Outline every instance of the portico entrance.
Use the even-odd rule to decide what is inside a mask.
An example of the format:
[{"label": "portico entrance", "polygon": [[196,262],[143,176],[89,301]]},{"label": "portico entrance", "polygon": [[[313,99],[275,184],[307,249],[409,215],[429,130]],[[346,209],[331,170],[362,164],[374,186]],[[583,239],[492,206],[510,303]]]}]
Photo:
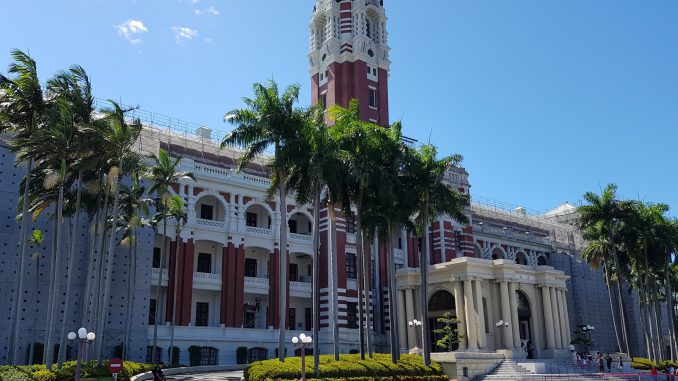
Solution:
[{"label": "portico entrance", "polygon": [[[438,322],[438,318],[442,317],[445,313],[449,313],[452,317],[456,316],[454,296],[449,291],[442,290],[435,293],[430,299],[428,304],[429,316],[429,334],[432,352],[444,352],[448,351],[447,348],[441,348],[436,343],[443,335],[435,332],[435,331],[444,327],[444,324]],[[458,344],[454,344],[452,350],[458,350]]]}]

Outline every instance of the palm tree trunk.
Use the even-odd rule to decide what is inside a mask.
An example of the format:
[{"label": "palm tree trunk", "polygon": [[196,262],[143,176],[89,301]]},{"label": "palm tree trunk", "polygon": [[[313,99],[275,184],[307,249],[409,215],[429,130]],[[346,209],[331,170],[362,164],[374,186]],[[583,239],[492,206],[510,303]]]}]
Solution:
[{"label": "palm tree trunk", "polygon": [[654,302],[654,312],[656,321],[657,331],[657,335],[656,339],[661,361],[666,359],[665,350],[663,343],[663,331],[662,316],[659,299],[657,297]]},{"label": "palm tree trunk", "polygon": [[319,334],[320,312],[320,276],[319,249],[320,243],[319,239],[320,229],[320,203],[321,191],[319,186],[316,186],[314,194],[313,215],[314,220],[313,229],[313,263],[313,275],[312,279],[313,285],[313,293],[312,297],[313,303],[313,355],[315,375],[316,380],[320,378],[319,365]]},{"label": "palm tree trunk", "polygon": [[366,284],[364,275],[365,269],[365,262],[363,256],[362,239],[361,206],[361,196],[359,195],[359,200],[356,206],[356,229],[357,265],[358,304],[359,338],[359,350],[361,359],[365,360],[365,339],[366,329],[365,308],[369,303],[368,298],[365,294],[369,286]]},{"label": "palm tree trunk", "polygon": [[431,364],[430,351],[430,339],[429,332],[428,309],[427,284],[427,277],[429,262],[429,241],[428,228],[429,224],[428,219],[428,193],[426,193],[424,197],[424,207],[422,211],[423,225],[422,243],[420,267],[421,281],[420,309],[422,320],[422,334],[423,356],[425,365],[428,366]]},{"label": "palm tree trunk", "polygon": [[179,264],[179,243],[178,241],[180,233],[181,227],[181,220],[179,219],[177,220],[178,226],[177,224],[175,243],[176,241],[174,270],[172,275],[174,280],[173,285],[173,301],[172,305],[171,318],[169,356],[168,363],[172,365],[174,364],[172,355],[174,344],[175,318],[176,311],[177,293],[177,271]]},{"label": "palm tree trunk", "polygon": [[48,277],[48,295],[45,332],[42,358],[44,363],[46,363],[48,352],[48,347],[47,343],[49,335],[49,329],[51,312],[53,305],[52,301],[55,293],[54,287],[54,280],[55,260],[57,248],[56,249],[58,232],[58,221],[55,217],[54,222],[52,238],[52,248],[49,263],[50,271]]},{"label": "palm tree trunk", "polygon": [[607,264],[607,261],[603,259],[604,272],[605,276],[605,280],[607,288],[612,318],[612,321],[614,329],[618,347],[618,351],[621,352],[623,347],[621,343],[621,338],[617,322],[617,315],[614,309],[614,305],[613,301],[611,284],[610,283],[609,268]]},{"label": "palm tree trunk", "polygon": [[128,249],[128,261],[127,284],[127,295],[126,299],[125,322],[125,335],[122,347],[122,361],[126,360],[128,351],[129,329],[130,312],[132,309],[131,297],[132,295],[132,288],[133,254],[133,249],[134,241],[130,241]]},{"label": "palm tree trunk", "polygon": [[[92,298],[93,302],[90,308],[90,317],[88,325],[97,325],[100,309],[101,279],[103,278],[104,264],[104,257],[105,239],[109,230],[107,226],[108,208],[110,193],[110,187],[107,183],[105,186],[105,191],[104,202],[101,215],[99,236],[97,241],[95,270],[94,273]],[[90,346],[92,352],[95,350]],[[108,178],[107,182],[111,180]]]},{"label": "palm tree trunk", "polygon": [[279,261],[280,266],[279,289],[279,324],[278,349],[279,361],[283,362],[285,358],[286,335],[288,311],[287,308],[287,283],[289,270],[288,267],[287,242],[287,233],[288,229],[286,196],[287,192],[284,173],[279,173],[279,205],[281,218],[279,225],[279,240],[280,244],[279,249],[280,256]]},{"label": "palm tree trunk", "polygon": [[114,193],[114,201],[111,228],[107,258],[106,271],[102,307],[102,313],[99,319],[98,325],[99,329],[99,335],[100,339],[96,341],[98,345],[97,361],[100,365],[103,360],[103,349],[105,342],[105,324],[109,303],[112,279],[112,275],[114,264],[113,260],[117,233],[117,222],[119,203],[119,180],[122,175],[122,153],[121,151],[119,158],[120,165],[118,178],[113,180],[112,185],[115,186]]},{"label": "palm tree trunk", "polygon": [[613,259],[615,264],[615,268],[617,272],[617,280],[616,285],[618,294],[620,315],[620,323],[624,339],[625,347],[627,356],[631,359],[631,354],[628,337],[624,303],[621,285],[623,279],[615,246],[614,239],[613,235],[611,233],[610,237]]},{"label": "palm tree trunk", "polygon": [[655,337],[655,331],[657,328],[656,311],[652,301],[650,290],[648,290],[650,283],[650,274],[648,258],[647,247],[647,240],[645,240],[644,245],[644,258],[645,268],[644,285],[647,303],[648,312],[649,314],[647,319],[652,320],[650,325],[649,323],[650,331],[650,338],[655,358],[655,361],[659,361],[661,357],[661,348],[656,346]]},{"label": "palm tree trunk", "polygon": [[339,339],[338,296],[338,278],[337,273],[338,269],[337,258],[336,227],[336,217],[334,207],[334,200],[330,191],[330,196],[328,199],[328,215],[330,220],[328,237],[329,243],[329,248],[331,263],[331,273],[332,288],[331,292],[332,298],[332,310],[331,308],[333,327],[333,350],[335,362],[339,360],[340,349],[339,344]]},{"label": "palm tree trunk", "polygon": [[84,298],[81,325],[85,327],[89,326],[91,316],[90,311],[91,310],[90,305],[92,297],[93,279],[95,274],[97,261],[96,258],[96,250],[98,239],[98,235],[100,228],[100,217],[102,213],[102,205],[103,195],[101,189],[97,196],[97,207],[95,215],[92,220],[94,226],[90,235],[90,239],[91,239],[87,265],[88,270],[86,275],[87,275],[86,287],[84,291]]},{"label": "palm tree trunk", "polygon": [[[37,314],[33,314],[32,325],[31,332],[32,330],[31,341],[29,344],[29,355],[27,363],[32,366],[35,350],[35,345],[37,338]],[[40,272],[36,270],[35,275],[35,292],[34,290],[35,298],[34,302],[35,302],[36,307],[39,303],[39,296],[38,291],[40,288],[39,286]],[[40,269],[40,253],[36,257],[36,269]]]},{"label": "palm tree trunk", "polygon": [[[23,309],[23,296],[24,290],[23,279],[25,272],[27,257],[27,249],[29,236],[28,227],[28,222],[30,218],[29,204],[30,182],[30,178],[33,167],[33,159],[29,158],[27,164],[27,170],[24,185],[24,196],[22,210],[20,237],[17,260],[18,270],[15,277],[14,291],[16,290],[13,302],[12,315],[10,322],[9,335],[11,340],[13,334],[13,341],[9,345],[13,350],[12,363],[17,365],[22,363],[20,353],[20,341],[23,335],[21,327],[21,312]],[[35,272],[39,272],[38,267]]]},{"label": "palm tree trunk", "polygon": [[135,230],[133,245],[134,245],[133,256],[132,256],[130,273],[129,284],[131,292],[128,295],[128,299],[127,299],[129,307],[127,312],[124,349],[125,350],[123,360],[129,357],[130,340],[130,336],[132,324],[132,314],[134,301],[134,297],[136,278],[136,271],[138,251],[138,232]]},{"label": "palm tree trunk", "polygon": [[83,170],[79,170],[78,175],[78,188],[76,198],[76,206],[73,227],[71,237],[67,280],[67,286],[65,300],[64,311],[60,335],[60,341],[58,361],[58,368],[61,369],[62,365],[66,358],[66,325],[68,321],[71,293],[71,287],[73,279],[75,264],[75,251],[80,211],[80,203],[81,199]]},{"label": "palm tree trunk", "polygon": [[385,243],[388,271],[388,283],[389,307],[389,317],[390,325],[389,329],[391,352],[391,359],[394,364],[400,359],[400,350],[398,342],[398,317],[396,313],[397,309],[397,298],[395,294],[396,289],[395,282],[395,266],[392,249],[392,233],[391,224],[387,223]]},{"label": "palm tree trunk", "polygon": [[675,341],[676,339],[674,322],[673,317],[673,296],[670,273],[669,267],[670,259],[670,253],[668,252],[668,248],[665,248],[666,260],[664,268],[664,280],[666,300],[667,316],[668,326],[670,338],[670,351],[671,361],[676,361],[676,345]]},{"label": "palm tree trunk", "polygon": [[167,249],[167,218],[165,215],[163,218],[163,248],[161,252],[161,255],[159,267],[159,275],[158,282],[156,288],[156,300],[154,316],[153,344],[151,360],[154,364],[156,360],[157,338],[157,332],[159,320],[159,316],[158,312],[160,304],[160,293],[163,277],[163,266]]},{"label": "palm tree trunk", "polygon": [[54,268],[52,269],[53,277],[53,283],[51,289],[53,289],[53,295],[50,301],[50,306],[47,318],[46,344],[47,350],[47,357],[44,359],[47,371],[50,369],[53,362],[54,340],[53,333],[55,321],[55,311],[61,299],[59,296],[60,292],[60,277],[62,258],[61,252],[63,225],[63,206],[64,188],[63,179],[59,187],[57,207],[57,230],[55,247],[56,247],[54,258]]}]

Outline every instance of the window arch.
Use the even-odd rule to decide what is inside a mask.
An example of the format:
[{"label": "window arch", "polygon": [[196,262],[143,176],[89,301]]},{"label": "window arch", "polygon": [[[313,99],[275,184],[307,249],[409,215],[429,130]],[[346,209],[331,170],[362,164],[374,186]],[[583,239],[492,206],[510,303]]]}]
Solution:
[{"label": "window arch", "polygon": [[254,348],[250,348],[248,351],[248,359],[250,363],[253,362],[257,361],[266,360],[268,359],[268,350],[265,348],[260,347],[256,347]]},{"label": "window arch", "polygon": [[516,263],[520,265],[528,265],[528,258],[526,254],[522,252],[518,252],[516,255],[515,260]]},{"label": "window arch", "polygon": [[498,247],[496,247],[492,250],[491,255],[491,257],[493,260],[498,259],[504,259],[505,257],[503,250]]},{"label": "window arch", "polygon": [[546,266],[547,264],[547,259],[545,255],[539,255],[537,258],[537,265],[540,266]]}]

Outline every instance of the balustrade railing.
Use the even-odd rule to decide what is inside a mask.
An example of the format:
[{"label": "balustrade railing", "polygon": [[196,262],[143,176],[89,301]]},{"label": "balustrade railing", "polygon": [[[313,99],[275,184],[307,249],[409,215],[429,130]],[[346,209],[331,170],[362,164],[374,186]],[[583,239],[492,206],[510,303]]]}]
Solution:
[{"label": "balustrade railing", "polygon": [[289,236],[290,240],[308,242],[312,242],[313,238],[313,236],[309,234],[289,233]]},{"label": "balustrade railing", "polygon": [[246,226],[246,232],[258,235],[263,235],[270,236],[273,230],[264,228],[250,226]]},{"label": "balustrade railing", "polygon": [[212,220],[209,220],[197,218],[196,221],[197,225],[209,228],[222,229],[226,228],[225,227],[225,222]]}]

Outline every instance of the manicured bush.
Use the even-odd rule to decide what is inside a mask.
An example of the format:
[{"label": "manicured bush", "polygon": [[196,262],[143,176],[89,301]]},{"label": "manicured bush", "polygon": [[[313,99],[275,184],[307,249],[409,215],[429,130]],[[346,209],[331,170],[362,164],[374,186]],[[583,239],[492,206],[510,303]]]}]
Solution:
[{"label": "manicured bush", "polygon": [[[57,369],[56,365],[50,370],[46,370],[43,365],[13,366],[0,366],[0,381],[70,381],[74,379],[76,365],[76,361],[69,361],[64,363],[61,369]],[[118,381],[129,381],[130,377],[134,375],[149,371],[153,368],[153,365],[147,364],[141,364],[128,361],[124,361],[122,372],[118,374]],[[96,361],[88,361],[81,364],[81,374],[83,378],[110,377],[106,362],[100,367],[96,366]]]},{"label": "manicured bush", "polygon": [[638,357],[632,357],[631,367],[638,370],[649,370],[654,366],[659,372],[664,372],[672,366],[678,370],[678,362],[672,362],[668,360],[663,361],[659,363],[656,363],[650,359]]},{"label": "manicured bush", "polygon": [[[347,354],[349,355],[341,355],[339,361],[334,361],[333,356],[329,355],[320,356],[320,376],[323,380],[328,379],[340,379],[354,381],[441,381],[447,379],[438,363],[434,363],[430,366],[425,366],[421,357],[416,355],[402,355],[400,361],[395,364],[391,363],[391,356],[387,354],[375,354],[372,359],[361,360],[359,355]],[[247,381],[295,380],[301,378],[301,359],[297,357],[286,358],[285,363],[281,363],[276,359],[256,362],[247,367],[244,374]],[[313,360],[306,361],[306,371],[308,376],[314,375]]]}]

